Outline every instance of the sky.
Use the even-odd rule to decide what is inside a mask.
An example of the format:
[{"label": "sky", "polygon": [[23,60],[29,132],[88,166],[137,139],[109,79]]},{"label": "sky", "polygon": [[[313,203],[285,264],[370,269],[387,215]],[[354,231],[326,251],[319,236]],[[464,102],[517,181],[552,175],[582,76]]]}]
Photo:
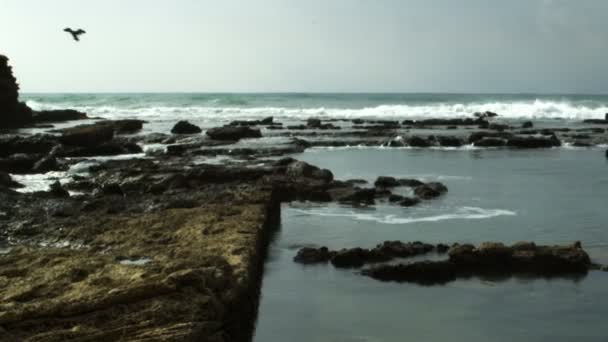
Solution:
[{"label": "sky", "polygon": [[[608,93],[608,0],[224,0],[0,0],[0,53],[8,56],[24,92],[396,92],[517,93]],[[62,30],[66,27],[84,28],[87,32],[78,43]]]}]

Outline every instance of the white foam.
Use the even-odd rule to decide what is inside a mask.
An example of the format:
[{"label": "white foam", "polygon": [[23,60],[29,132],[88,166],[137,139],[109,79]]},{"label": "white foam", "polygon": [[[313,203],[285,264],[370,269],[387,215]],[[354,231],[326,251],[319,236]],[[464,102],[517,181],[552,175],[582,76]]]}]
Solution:
[{"label": "white foam", "polygon": [[[117,118],[162,119],[174,121],[180,119],[211,121],[239,119],[255,119],[264,116],[273,116],[278,119],[285,118],[303,119],[313,116],[323,118],[336,118],[341,119],[364,118],[403,119],[470,117],[473,113],[488,111],[499,113],[501,118],[520,119],[568,119],[572,120],[593,119],[603,119],[608,110],[608,106],[592,106],[578,105],[566,100],[561,101],[537,100],[531,101],[470,103],[436,103],[421,105],[381,105],[373,107],[352,109],[346,108],[327,108],[251,107],[176,106],[133,106],[107,105],[69,106],[75,109],[86,112],[91,116],[115,119]],[[50,109],[59,109],[66,106],[32,101],[27,101],[28,105],[37,110]]]},{"label": "white foam", "polygon": [[330,208],[315,208],[306,210],[296,209],[292,210],[308,215],[316,216],[339,217],[346,217],[364,221],[372,221],[385,224],[407,224],[423,222],[434,222],[448,220],[474,220],[491,218],[501,216],[515,216],[517,212],[501,209],[486,209],[475,207],[462,207],[456,209],[454,213],[416,217],[411,216],[407,217],[403,217],[394,215],[384,215],[342,210],[337,211]]},{"label": "white foam", "polygon": [[17,182],[25,186],[24,187],[16,189],[16,191],[24,193],[28,193],[40,191],[48,191],[51,184],[58,180],[66,180],[68,176],[67,172],[62,172],[53,171],[42,174],[31,174],[23,175],[11,174],[11,177]]}]

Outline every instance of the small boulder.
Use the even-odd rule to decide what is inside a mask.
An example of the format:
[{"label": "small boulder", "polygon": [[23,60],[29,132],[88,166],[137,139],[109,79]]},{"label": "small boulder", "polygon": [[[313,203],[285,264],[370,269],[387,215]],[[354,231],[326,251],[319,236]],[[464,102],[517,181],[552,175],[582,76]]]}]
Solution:
[{"label": "small boulder", "polygon": [[307,126],[311,128],[320,128],[321,126],[321,120],[316,118],[309,118],[307,121]]},{"label": "small boulder", "polygon": [[430,182],[415,188],[414,193],[419,197],[423,199],[430,199],[438,197],[448,191],[447,187],[441,183],[437,182]]},{"label": "small boulder", "polygon": [[187,121],[182,120],[175,124],[171,131],[171,133],[176,134],[197,134],[202,132],[201,128]]},{"label": "small boulder", "polygon": [[15,188],[24,187],[21,184],[13,180],[11,176],[8,173],[0,171],[0,188],[4,187],[5,188]]},{"label": "small boulder", "polygon": [[388,198],[389,202],[393,203],[398,202],[404,201],[405,197],[397,194],[391,194]]},{"label": "small boulder", "polygon": [[306,247],[301,249],[300,249],[296,255],[293,260],[298,263],[307,264],[323,263],[327,263],[332,257],[334,253],[330,252],[327,247],[322,247],[317,249],[317,248]]},{"label": "small boulder", "polygon": [[489,137],[485,137],[475,142],[474,141],[473,145],[479,147],[499,147],[504,146],[506,145],[506,141],[504,139],[498,138]]},{"label": "small boulder", "polygon": [[399,179],[398,181],[401,186],[412,187],[417,187],[425,184],[421,181],[414,179]]},{"label": "small boulder", "polygon": [[69,192],[63,188],[63,187],[59,181],[56,181],[50,185],[50,192],[53,196],[60,197],[70,197]]},{"label": "small boulder", "polygon": [[399,204],[403,207],[411,207],[416,205],[420,203],[420,199],[415,197],[406,197],[401,200]]},{"label": "small boulder", "polygon": [[363,266],[368,258],[369,251],[365,250],[361,248],[354,248],[350,249],[344,249],[339,251],[334,255],[330,262],[336,267],[341,268],[355,268]]},{"label": "small boulder", "polygon": [[58,170],[59,168],[56,158],[52,155],[50,155],[41,159],[35,163],[32,169],[33,173],[45,173],[51,171]]},{"label": "small boulder", "polygon": [[399,181],[394,178],[394,177],[381,176],[379,177],[378,177],[374,184],[377,187],[381,188],[385,188],[396,187],[400,185]]},{"label": "small boulder", "polygon": [[534,126],[532,121],[527,121],[522,124],[522,129],[526,129],[533,128],[533,126]]},{"label": "small boulder", "polygon": [[438,135],[437,140],[440,146],[447,147],[459,147],[463,145],[463,143],[461,139],[457,137],[451,136],[439,136]]},{"label": "small boulder", "polygon": [[265,125],[273,125],[273,118],[272,116],[264,118],[260,122],[260,124]]},{"label": "small boulder", "polygon": [[431,142],[428,140],[418,136],[413,136],[407,139],[407,144],[412,147],[429,147],[431,146]]}]

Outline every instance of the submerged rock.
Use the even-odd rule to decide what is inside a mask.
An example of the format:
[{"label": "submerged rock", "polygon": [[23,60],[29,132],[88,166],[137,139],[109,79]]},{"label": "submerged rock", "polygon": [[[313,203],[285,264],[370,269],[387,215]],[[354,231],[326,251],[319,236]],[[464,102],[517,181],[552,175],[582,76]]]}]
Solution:
[{"label": "submerged rock", "polygon": [[171,133],[176,134],[197,134],[202,132],[201,128],[187,121],[179,121],[179,122],[175,124],[171,131]]},{"label": "submerged rock", "polygon": [[405,243],[400,241],[386,241],[371,249],[359,248],[342,249],[337,251],[332,251],[325,247],[315,248],[307,247],[300,249],[293,260],[298,263],[308,264],[323,263],[331,262],[334,267],[341,268],[357,268],[369,263],[385,262],[395,258],[406,258],[429,253],[435,250],[434,246],[426,243],[418,242]]},{"label": "submerged rock", "polygon": [[578,242],[569,246],[537,246],[532,243],[519,243],[509,247],[499,243],[485,243],[477,247],[470,245],[459,245],[449,249],[449,260],[435,261],[426,261],[394,265],[382,265],[364,270],[361,274],[383,281],[413,282],[426,285],[443,284],[461,278],[476,276],[508,277],[521,274],[540,276],[548,276],[585,275],[591,266],[590,258]]}]

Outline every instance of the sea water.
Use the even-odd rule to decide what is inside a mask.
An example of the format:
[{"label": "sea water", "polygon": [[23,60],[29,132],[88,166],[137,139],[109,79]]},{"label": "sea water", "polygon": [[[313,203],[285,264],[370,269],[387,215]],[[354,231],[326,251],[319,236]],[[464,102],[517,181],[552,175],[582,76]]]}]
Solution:
[{"label": "sea water", "polygon": [[[581,279],[512,278],[503,280],[474,278],[456,281],[443,286],[423,286],[405,283],[384,283],[359,275],[356,270],[337,269],[330,265],[300,265],[292,260],[300,246],[327,246],[332,249],[351,247],[371,247],[386,240],[421,241],[432,243],[462,243],[534,241],[541,244],[563,244],[580,240],[595,262],[608,263],[608,238],[606,200],[608,193],[608,163],[601,150],[578,150],[556,149],[528,151],[488,150],[465,151],[372,149],[316,149],[295,157],[332,170],[338,179],[361,178],[372,182],[379,175],[414,178],[430,181],[442,181],[450,191],[439,199],[427,201],[416,207],[404,208],[383,202],[367,208],[357,208],[332,204],[296,203],[283,205],[282,225],[270,249],[270,256],[266,264],[255,341],[443,341],[607,341],[608,327],[605,322],[608,312],[608,272],[593,271]],[[407,195],[408,189],[395,189]]]}]

